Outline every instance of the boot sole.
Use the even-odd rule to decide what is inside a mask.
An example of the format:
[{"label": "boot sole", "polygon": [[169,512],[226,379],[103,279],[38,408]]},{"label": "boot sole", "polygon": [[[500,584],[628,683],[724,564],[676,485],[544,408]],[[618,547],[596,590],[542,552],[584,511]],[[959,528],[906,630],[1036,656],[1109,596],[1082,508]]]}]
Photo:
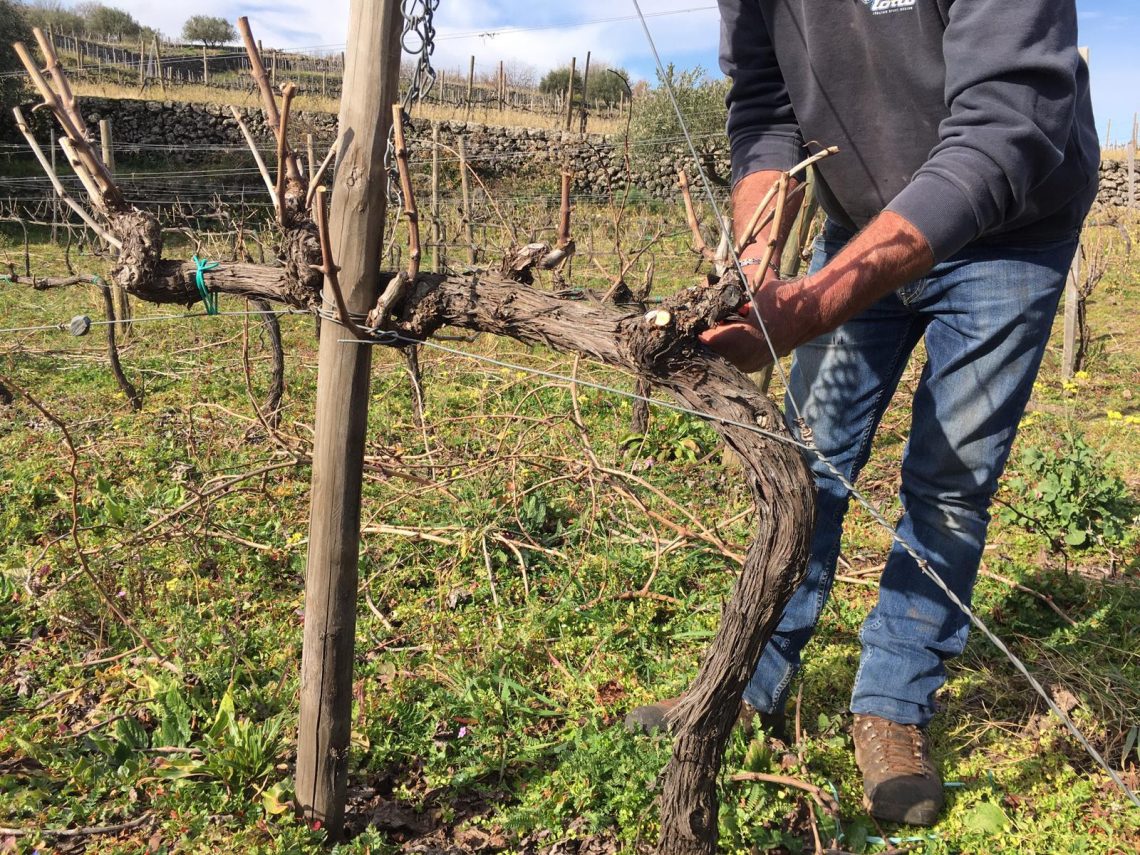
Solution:
[{"label": "boot sole", "polygon": [[879,820],[900,824],[929,827],[936,823],[941,811],[941,806],[930,800],[924,800],[914,804],[905,804],[880,801],[876,803],[869,797],[865,795],[863,799],[863,805],[870,815]]}]

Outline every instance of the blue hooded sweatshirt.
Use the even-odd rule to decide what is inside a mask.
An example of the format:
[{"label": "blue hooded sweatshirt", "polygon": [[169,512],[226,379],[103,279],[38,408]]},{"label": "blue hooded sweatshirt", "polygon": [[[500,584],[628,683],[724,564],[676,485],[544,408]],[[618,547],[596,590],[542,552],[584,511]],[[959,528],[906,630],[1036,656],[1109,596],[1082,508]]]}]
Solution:
[{"label": "blue hooded sweatshirt", "polygon": [[855,230],[886,209],[902,215],[924,235],[939,262],[975,241],[1023,245],[1075,235],[1096,195],[1099,149],[1089,95],[1088,68],[1078,54],[1075,0],[718,0],[722,17],[720,66],[731,79],[728,122],[734,183],[752,171],[792,168],[812,147],[836,145],[841,152],[819,164],[819,198],[829,217]]}]

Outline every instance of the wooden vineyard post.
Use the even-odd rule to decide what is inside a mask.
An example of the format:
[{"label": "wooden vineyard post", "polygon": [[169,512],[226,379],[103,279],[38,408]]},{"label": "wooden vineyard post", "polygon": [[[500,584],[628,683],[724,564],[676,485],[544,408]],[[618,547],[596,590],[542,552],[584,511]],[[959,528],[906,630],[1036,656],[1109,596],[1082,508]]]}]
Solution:
[{"label": "wooden vineyard post", "polygon": [[810,233],[812,224],[819,209],[819,202],[815,192],[814,172],[809,168],[805,178],[806,186],[800,208],[782,252],[780,264],[780,277],[786,279],[795,278],[799,273],[803,260],[803,256]]},{"label": "wooden vineyard post", "polygon": [[[51,243],[55,246],[58,242],[58,225],[60,217],[60,202],[58,194],[53,197],[52,210]],[[57,169],[57,145],[55,128],[53,126],[50,131],[50,165],[52,174],[58,174]]]},{"label": "wooden vineyard post", "polygon": [[158,41],[156,34],[153,39],[153,49],[155,64],[155,71],[162,93],[165,94],[166,90],[162,64],[162,58]]},{"label": "wooden vineyard post", "polygon": [[[306,581],[296,784],[298,810],[310,827],[319,822],[334,841],[341,836],[345,809],[351,717],[363,455],[368,410],[371,348],[344,341],[352,334],[341,325],[325,320],[320,337],[315,432],[312,459],[312,501]],[[340,139],[331,208],[330,234],[334,260],[340,265],[339,281],[349,313],[367,313],[377,301],[387,195],[384,156],[392,118],[390,106],[397,101],[402,20],[400,0],[351,0],[342,102],[339,115]],[[326,306],[336,303],[326,276]]]},{"label": "wooden vineyard post", "polygon": [[582,94],[582,106],[580,112],[580,125],[579,132],[585,134],[587,129],[588,111],[588,88],[591,57],[591,52],[588,50],[584,66]]},{"label": "wooden vineyard post", "polygon": [[573,108],[574,78],[576,67],[576,57],[572,57],[570,65],[566,97],[565,114],[565,130],[569,131],[571,127]]},{"label": "wooden vineyard post", "polygon": [[[1080,259],[1081,251],[1079,242],[1066,283],[1064,297],[1062,369],[1062,380],[1070,380],[1076,371],[1079,318]],[[1080,55],[1086,64],[1090,61],[1088,48],[1078,48]]]},{"label": "wooden vineyard post", "polygon": [[112,128],[112,123],[110,119],[101,119],[99,122],[99,128],[102,158],[105,166],[113,175],[115,168],[113,151]]},{"label": "wooden vineyard post", "polygon": [[208,53],[205,45],[203,45],[202,52],[203,81],[203,85],[209,86],[210,82],[209,77]]},{"label": "wooden vineyard post", "polygon": [[1079,243],[1066,282],[1064,302],[1064,314],[1062,372],[1062,380],[1071,380],[1075,372],[1078,354],[1080,286],[1081,264],[1081,249]]},{"label": "wooden vineyard post", "polygon": [[[131,319],[131,308],[128,293],[116,280],[110,286],[110,291],[114,316],[119,323],[119,331],[124,339],[130,334],[132,328]],[[115,170],[112,121],[108,119],[101,119],[98,126],[100,142],[101,158],[109,173],[113,175]],[[113,359],[117,361],[119,355],[115,351]]]},{"label": "wooden vineyard post", "polygon": [[464,137],[459,137],[457,141],[461,182],[461,191],[463,207],[463,219],[468,250],[468,260],[471,265],[476,264],[476,250],[474,240],[469,182],[467,170],[468,166],[466,155]]},{"label": "wooden vineyard post", "polygon": [[470,118],[473,107],[473,90],[475,63],[475,57],[473,54],[470,58],[469,72],[466,95],[466,116]]},{"label": "wooden vineyard post", "polygon": [[438,122],[432,122],[432,156],[431,179],[431,208],[433,247],[433,270],[437,273],[441,271],[443,262],[441,255],[442,249],[442,235],[440,217],[439,188],[440,169],[439,154],[439,145],[440,127]]},{"label": "wooden vineyard post", "polygon": [[1138,141],[1138,115],[1134,113],[1132,132],[1127,149],[1127,198],[1126,207],[1130,212],[1134,209],[1136,192],[1135,175],[1135,165]]}]

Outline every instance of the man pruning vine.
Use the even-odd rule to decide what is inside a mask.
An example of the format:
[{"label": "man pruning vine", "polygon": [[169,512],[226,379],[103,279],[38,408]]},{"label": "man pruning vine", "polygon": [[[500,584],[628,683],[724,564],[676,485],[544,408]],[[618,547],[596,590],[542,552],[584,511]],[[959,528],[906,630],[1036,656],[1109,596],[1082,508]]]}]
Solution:
[{"label": "man pruning vine", "polygon": [[[943,805],[942,783],[930,758],[926,733],[949,660],[963,651],[968,618],[920,568],[918,556],[968,604],[985,542],[990,504],[1038,370],[1085,216],[1095,196],[1099,150],[1089,96],[1087,65],[1078,56],[1075,0],[721,0],[721,66],[730,79],[728,132],[732,145],[733,211],[739,233],[782,173],[801,161],[814,141],[839,147],[840,153],[817,164],[817,192],[828,219],[805,278],[782,282],[775,273],[784,235],[776,234],[776,265],[760,265],[771,237],[765,229],[740,253],[756,312],[704,334],[704,341],[744,370],[756,370],[772,360],[767,337],[778,354],[794,352],[785,403],[789,428],[827,460],[811,460],[819,496],[811,562],[744,694],[746,709],[779,727],[791,681],[832,586],[849,491],[870,453],[872,439],[913,349],[923,340],[927,358],[913,400],[913,422],[901,469],[899,536],[882,571],[879,600],[861,630],[862,654],[851,699],[856,760],[863,773],[866,802],[874,817],[913,824],[932,824]],[[634,728],[660,728],[675,698],[633,711],[626,722]]]}]

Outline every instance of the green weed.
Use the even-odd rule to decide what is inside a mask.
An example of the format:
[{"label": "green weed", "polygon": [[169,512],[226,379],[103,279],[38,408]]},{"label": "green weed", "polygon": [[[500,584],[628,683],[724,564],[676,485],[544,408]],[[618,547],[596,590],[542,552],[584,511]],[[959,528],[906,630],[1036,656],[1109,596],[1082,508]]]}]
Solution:
[{"label": "green weed", "polygon": [[999,512],[1004,519],[1045,537],[1055,549],[1062,551],[1068,548],[1081,549],[1096,546],[1111,548],[1118,546],[1140,522],[1136,505],[1123,481],[1110,472],[1111,460],[1087,444],[1082,436],[1070,434],[1057,449],[1032,446],[1023,449],[1019,461],[1019,474],[1007,481],[1006,489],[1017,498],[1000,506]]}]

